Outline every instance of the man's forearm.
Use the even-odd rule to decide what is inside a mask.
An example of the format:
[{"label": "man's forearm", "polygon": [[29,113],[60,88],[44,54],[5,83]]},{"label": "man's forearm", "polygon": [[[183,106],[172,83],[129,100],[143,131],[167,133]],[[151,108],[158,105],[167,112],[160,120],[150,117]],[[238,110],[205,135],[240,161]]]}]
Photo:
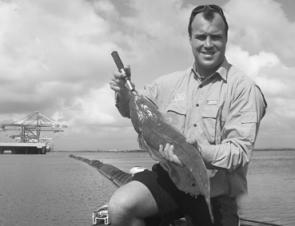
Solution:
[{"label": "man's forearm", "polygon": [[129,107],[130,96],[129,92],[116,92],[115,94],[115,98],[116,104],[115,104],[120,113],[123,117],[127,117],[130,118],[130,114]]},{"label": "man's forearm", "polygon": [[247,165],[249,162],[252,150],[252,146],[246,145],[241,146],[232,142],[221,143],[223,144],[213,145],[200,145],[200,151],[203,158],[208,168],[220,168],[230,170],[228,171],[234,170],[239,167]]}]

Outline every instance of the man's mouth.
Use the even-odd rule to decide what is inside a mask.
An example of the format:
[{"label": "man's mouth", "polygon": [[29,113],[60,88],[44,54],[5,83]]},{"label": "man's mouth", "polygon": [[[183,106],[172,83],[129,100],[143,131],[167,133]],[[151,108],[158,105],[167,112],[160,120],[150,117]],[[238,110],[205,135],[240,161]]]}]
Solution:
[{"label": "man's mouth", "polygon": [[214,55],[216,53],[214,52],[203,52],[202,50],[201,54],[205,56],[210,57]]}]

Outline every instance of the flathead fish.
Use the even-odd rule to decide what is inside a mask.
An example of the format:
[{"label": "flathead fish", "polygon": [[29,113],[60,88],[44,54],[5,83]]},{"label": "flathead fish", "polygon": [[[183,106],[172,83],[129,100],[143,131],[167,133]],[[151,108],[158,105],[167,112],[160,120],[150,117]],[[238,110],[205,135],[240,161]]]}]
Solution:
[{"label": "flathead fish", "polygon": [[[213,218],[210,201],[210,184],[209,179],[205,165],[198,148],[197,144],[192,145],[186,142],[184,135],[182,134],[166,122],[165,119],[158,109],[156,105],[143,95],[139,95],[134,89],[134,86],[130,85],[130,76],[127,82],[131,94],[131,98],[129,102],[130,117],[134,128],[138,134],[139,138],[138,139],[141,147],[150,152],[150,155],[155,157],[166,164],[173,170],[167,173],[175,172],[185,178],[185,180],[177,180],[172,174],[170,177],[177,187],[181,190],[195,197],[202,195],[205,197],[212,220]],[[164,159],[159,152],[159,146],[161,145],[165,146],[168,143],[174,145],[174,153],[183,164],[183,166],[179,166]],[[125,69],[117,53],[113,51],[112,55],[120,72]]]}]

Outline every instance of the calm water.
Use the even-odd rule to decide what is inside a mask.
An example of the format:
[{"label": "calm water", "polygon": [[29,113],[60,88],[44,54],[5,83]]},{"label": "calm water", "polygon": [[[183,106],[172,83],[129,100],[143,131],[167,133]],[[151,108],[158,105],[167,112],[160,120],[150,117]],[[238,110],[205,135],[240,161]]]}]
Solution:
[{"label": "calm water", "polygon": [[[48,225],[62,226],[66,225],[79,226],[91,225],[91,213],[95,208],[108,200],[115,188],[108,180],[103,177],[93,168],[84,163],[68,157],[69,153],[55,153],[44,155],[0,155],[0,226],[40,226]],[[295,152],[287,151],[260,151],[255,153],[249,171],[249,194],[241,199],[241,215],[246,218],[266,221],[289,226],[295,226]],[[107,163],[111,163],[124,170],[129,170],[134,164],[150,168],[153,163],[146,153],[85,153],[81,152],[73,154],[93,159],[98,159]]]}]

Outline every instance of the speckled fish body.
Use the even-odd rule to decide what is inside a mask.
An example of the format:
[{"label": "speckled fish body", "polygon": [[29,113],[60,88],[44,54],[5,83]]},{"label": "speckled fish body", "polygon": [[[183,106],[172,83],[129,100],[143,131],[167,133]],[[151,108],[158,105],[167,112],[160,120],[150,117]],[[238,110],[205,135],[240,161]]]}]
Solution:
[{"label": "speckled fish body", "polygon": [[[199,152],[193,145],[187,143],[184,136],[171,126],[165,122],[164,118],[158,110],[156,105],[143,96],[139,95],[134,88],[130,80],[130,71],[128,72],[124,66],[122,60],[121,60],[117,51],[113,51],[111,54],[118,69],[124,76],[127,88],[130,92],[131,98],[129,102],[130,116],[133,125],[139,136],[139,143],[145,149],[150,152],[150,154],[158,159],[162,163],[169,164],[168,173],[175,184],[179,189],[196,197],[201,194],[205,197],[212,219],[213,221],[213,217],[210,204],[210,185],[205,165]],[[162,158],[158,150],[160,144],[164,146],[168,143],[174,145],[174,153],[185,166],[179,166]],[[178,177],[174,177],[172,176],[178,173]]]},{"label": "speckled fish body", "polygon": [[[157,108],[158,107],[145,97],[140,95],[133,95],[129,103],[131,121],[139,136],[139,142],[142,147],[148,146],[147,150],[150,154],[166,164],[168,164],[172,170],[169,174],[174,172],[187,180],[176,180],[171,174],[170,177],[179,189],[196,197],[201,194],[205,197],[210,212],[211,212],[210,199],[210,188],[209,179],[205,165],[199,152],[194,146],[188,143],[183,135],[170,125],[166,123],[164,118]],[[180,160],[184,166],[179,166],[162,158],[158,150],[160,144],[164,146],[167,143],[174,145],[174,153]]]}]

